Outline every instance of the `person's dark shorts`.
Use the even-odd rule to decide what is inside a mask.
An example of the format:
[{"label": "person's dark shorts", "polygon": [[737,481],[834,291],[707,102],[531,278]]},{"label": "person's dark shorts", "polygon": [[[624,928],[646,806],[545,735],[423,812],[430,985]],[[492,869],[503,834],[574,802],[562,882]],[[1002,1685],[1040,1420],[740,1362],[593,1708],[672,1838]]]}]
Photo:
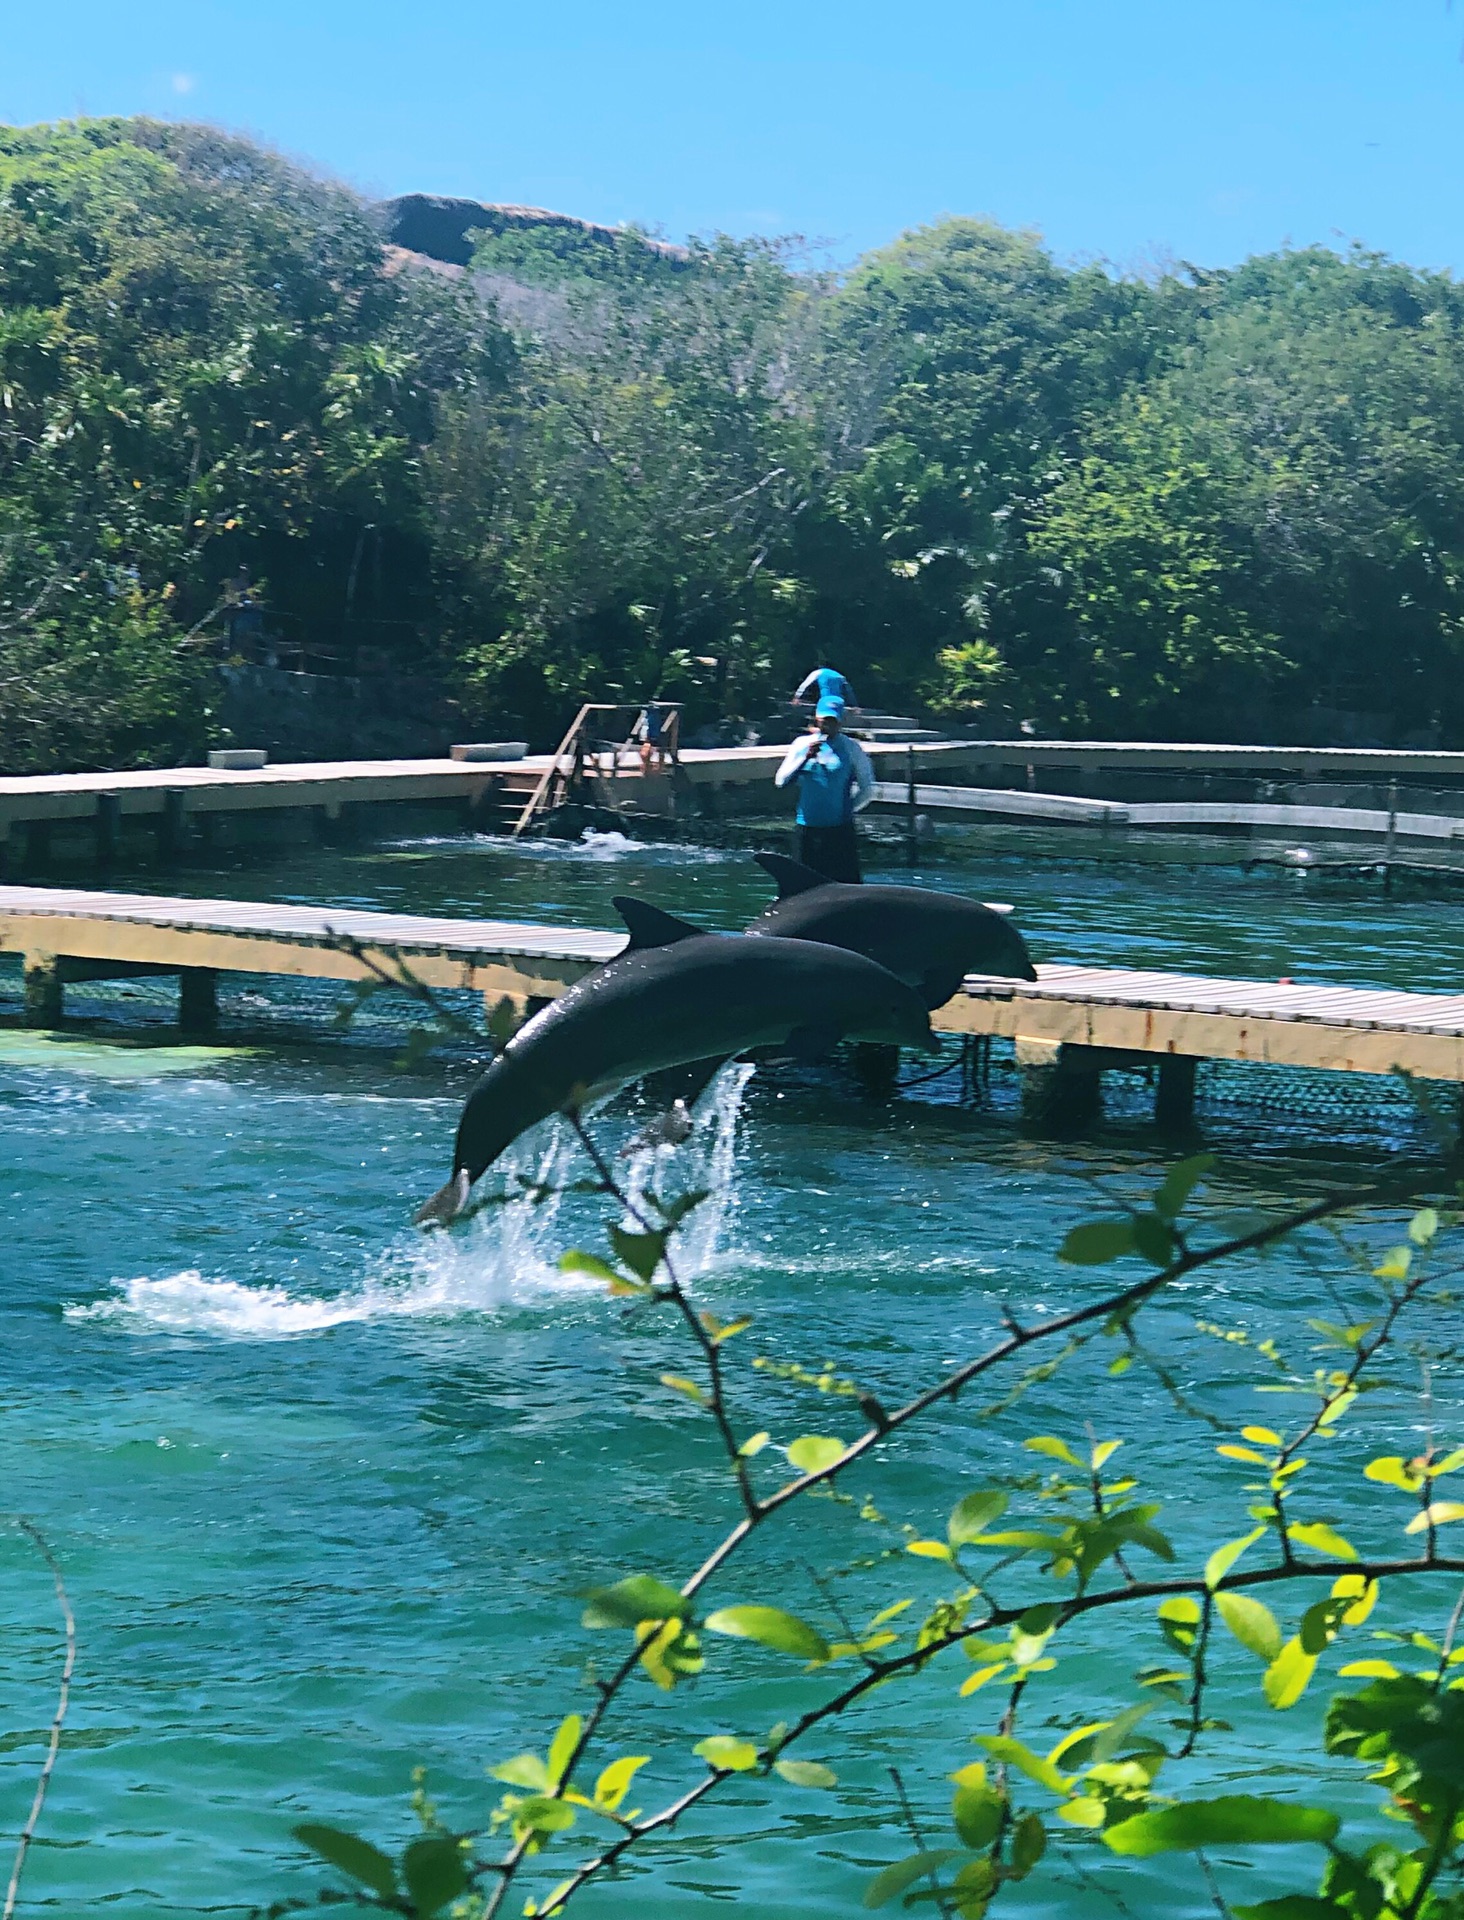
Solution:
[{"label": "person's dark shorts", "polygon": [[835,827],[800,827],[798,858],[802,864],[822,874],[831,881],[856,884],[862,883],[856,830],[852,821]]}]

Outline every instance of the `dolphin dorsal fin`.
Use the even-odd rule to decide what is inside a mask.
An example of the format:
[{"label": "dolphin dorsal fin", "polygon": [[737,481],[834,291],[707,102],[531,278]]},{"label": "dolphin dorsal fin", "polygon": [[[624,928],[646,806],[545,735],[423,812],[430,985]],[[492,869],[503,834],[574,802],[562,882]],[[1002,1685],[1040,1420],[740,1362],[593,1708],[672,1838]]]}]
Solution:
[{"label": "dolphin dorsal fin", "polygon": [[788,857],[773,852],[756,852],[753,857],[775,882],[779,901],[831,884],[826,876]]},{"label": "dolphin dorsal fin", "polygon": [[702,937],[704,930],[650,903],[635,897],[614,896],[612,903],[627,927],[630,937],[626,952],[664,947],[692,937]]}]

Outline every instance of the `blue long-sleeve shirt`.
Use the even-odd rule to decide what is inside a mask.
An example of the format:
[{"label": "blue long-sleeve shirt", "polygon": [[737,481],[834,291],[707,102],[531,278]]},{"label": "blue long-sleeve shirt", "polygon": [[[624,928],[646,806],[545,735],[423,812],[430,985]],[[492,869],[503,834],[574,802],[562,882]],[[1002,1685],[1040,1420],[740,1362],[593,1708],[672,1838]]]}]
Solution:
[{"label": "blue long-sleeve shirt", "polygon": [[840,732],[830,739],[820,735],[805,735],[792,745],[775,775],[775,783],[780,789],[796,779],[798,786],[797,824],[810,827],[831,827],[848,823],[873,797],[874,777],[870,759],[859,744]]},{"label": "blue long-sleeve shirt", "polygon": [[857,706],[852,687],[845,676],[837,670],[829,667],[820,667],[809,673],[801,683],[794,694],[794,700],[801,700],[816,688],[815,698],[836,697],[842,699],[848,707]]}]

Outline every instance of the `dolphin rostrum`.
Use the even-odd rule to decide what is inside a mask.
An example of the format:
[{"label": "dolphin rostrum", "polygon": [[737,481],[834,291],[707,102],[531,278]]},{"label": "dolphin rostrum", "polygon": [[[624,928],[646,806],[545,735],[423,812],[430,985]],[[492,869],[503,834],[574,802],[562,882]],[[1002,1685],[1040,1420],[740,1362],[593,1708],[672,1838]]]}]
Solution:
[{"label": "dolphin rostrum", "polygon": [[808,940],[710,934],[632,898],[613,901],[630,929],[632,939],[623,954],[582,979],[523,1026],[491,1063],[466,1101],[456,1137],[453,1177],[417,1214],[418,1223],[448,1222],[462,1210],[472,1183],[528,1128],[556,1112],[578,1109],[651,1072],[713,1058],[719,1062],[754,1047],[781,1046],[801,1057],[815,1057],[845,1037],[934,1050],[928,1015],[916,994],[886,969],[861,955]]},{"label": "dolphin rostrum", "polygon": [[836,883],[782,855],[758,852],[754,857],[778,884],[778,899],[746,927],[747,935],[813,941],[841,947],[873,959],[914,988],[929,1011],[944,1005],[958,990],[966,974],[978,973],[1032,980],[1037,976],[1022,936],[1003,915],[979,903],[957,895],[911,887]]}]

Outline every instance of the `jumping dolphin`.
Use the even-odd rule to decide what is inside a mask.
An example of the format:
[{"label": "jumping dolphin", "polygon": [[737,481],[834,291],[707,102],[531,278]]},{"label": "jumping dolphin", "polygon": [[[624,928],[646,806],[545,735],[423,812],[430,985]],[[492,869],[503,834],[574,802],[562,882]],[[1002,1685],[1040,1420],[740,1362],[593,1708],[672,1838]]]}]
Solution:
[{"label": "jumping dolphin", "polygon": [[613,901],[631,932],[630,944],[620,956],[581,980],[526,1024],[490,1064],[467,1100],[457,1132],[452,1179],[418,1211],[417,1222],[449,1222],[462,1210],[472,1183],[528,1128],[555,1112],[582,1107],[651,1072],[713,1058],[720,1062],[754,1047],[783,1046],[800,1057],[816,1057],[845,1036],[934,1051],[928,1015],[912,989],[875,962],[841,948],[806,940],[710,934],[634,899]]},{"label": "jumping dolphin", "polygon": [[958,990],[968,972],[1033,980],[1037,975],[1022,936],[1001,913],[964,897],[912,887],[834,883],[796,862],[774,853],[757,853],[755,859],[778,885],[778,899],[746,927],[747,935],[810,940],[848,949],[875,960],[914,988],[929,1011],[944,1005]]}]

